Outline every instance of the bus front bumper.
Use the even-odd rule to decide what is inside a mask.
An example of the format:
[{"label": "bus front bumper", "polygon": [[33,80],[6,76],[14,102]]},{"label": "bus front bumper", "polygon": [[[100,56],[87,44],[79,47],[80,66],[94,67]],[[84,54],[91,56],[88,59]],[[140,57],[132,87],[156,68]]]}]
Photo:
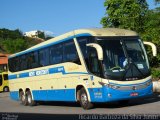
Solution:
[{"label": "bus front bumper", "polygon": [[109,102],[123,100],[127,100],[131,99],[144,97],[151,96],[153,93],[153,86],[151,83],[150,85],[142,89],[134,89],[134,88],[133,86],[133,90],[122,90],[111,88],[107,86],[103,86],[102,88],[90,88],[89,90],[91,102]]}]

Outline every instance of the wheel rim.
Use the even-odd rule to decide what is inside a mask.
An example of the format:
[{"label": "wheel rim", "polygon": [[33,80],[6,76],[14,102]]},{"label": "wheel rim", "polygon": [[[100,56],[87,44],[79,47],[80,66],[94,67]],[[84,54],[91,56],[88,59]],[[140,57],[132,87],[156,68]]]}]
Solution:
[{"label": "wheel rim", "polygon": [[28,101],[30,104],[32,100],[31,95],[28,95]]},{"label": "wheel rim", "polygon": [[26,95],[22,94],[21,99],[22,102],[26,101],[25,100],[25,96]]},{"label": "wheel rim", "polygon": [[81,97],[81,99],[82,105],[86,105],[88,101],[87,99],[87,95],[86,94],[82,94]]},{"label": "wheel rim", "polygon": [[8,88],[4,88],[4,92],[7,92],[8,90]]}]

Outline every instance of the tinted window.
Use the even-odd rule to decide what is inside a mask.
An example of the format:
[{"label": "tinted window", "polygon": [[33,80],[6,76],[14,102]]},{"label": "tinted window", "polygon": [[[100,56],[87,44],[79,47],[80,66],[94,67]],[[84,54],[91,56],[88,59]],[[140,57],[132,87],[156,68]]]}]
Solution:
[{"label": "tinted window", "polygon": [[63,48],[62,44],[58,44],[53,46],[50,48],[50,64],[55,64],[62,63],[63,57]]},{"label": "tinted window", "polygon": [[63,52],[64,50],[63,54],[64,52],[63,57],[63,61],[66,62],[73,62],[79,64],[80,64],[80,62],[76,48],[76,47],[73,40],[71,41],[69,41],[64,43],[64,47]]},{"label": "tinted window", "polygon": [[101,71],[100,67],[100,63],[98,59],[96,49],[91,47],[87,47],[86,44],[89,43],[93,43],[95,42],[93,38],[91,37],[79,37],[78,39],[77,37],[79,45],[81,49],[83,56],[87,66],[88,70],[92,73],[98,76],[101,76],[101,72],[100,69]]},{"label": "tinted window", "polygon": [[12,58],[8,60],[9,70],[12,72],[14,72],[14,64],[13,63],[14,59]]},{"label": "tinted window", "polygon": [[39,51],[39,60],[40,66],[45,66],[49,65],[49,49],[47,48],[45,49],[43,49]]},{"label": "tinted window", "polygon": [[20,70],[19,57],[17,57],[15,58],[14,59],[13,63],[14,67],[14,71],[17,72],[15,71],[20,71]]},{"label": "tinted window", "polygon": [[20,58],[19,60],[20,64],[19,62],[20,66],[20,70],[26,70],[27,68],[27,60],[26,55],[22,55],[22,56],[18,58]]}]

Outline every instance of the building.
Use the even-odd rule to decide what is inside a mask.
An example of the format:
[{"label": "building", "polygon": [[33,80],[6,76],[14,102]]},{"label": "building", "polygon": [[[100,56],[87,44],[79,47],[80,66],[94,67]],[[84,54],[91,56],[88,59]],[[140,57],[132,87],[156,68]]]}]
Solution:
[{"label": "building", "polygon": [[9,54],[4,54],[0,53],[0,72],[3,72],[8,70],[7,63],[8,65],[8,58]]},{"label": "building", "polygon": [[[44,33],[43,31],[35,30],[33,31],[26,32],[25,31],[24,36],[35,38],[39,38],[40,36],[44,35]],[[44,37],[45,37],[46,36],[44,36]]]},{"label": "building", "polygon": [[36,30],[34,31],[25,32],[24,35],[24,36],[37,38],[38,36],[38,30]]}]

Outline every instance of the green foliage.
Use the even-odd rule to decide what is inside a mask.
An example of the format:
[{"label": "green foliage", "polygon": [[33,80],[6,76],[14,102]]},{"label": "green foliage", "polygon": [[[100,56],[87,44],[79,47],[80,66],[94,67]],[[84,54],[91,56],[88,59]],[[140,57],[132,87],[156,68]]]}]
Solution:
[{"label": "green foliage", "polygon": [[[157,53],[158,53],[157,57],[153,57],[151,53],[151,48],[147,47],[147,53],[149,57],[150,65],[155,68],[158,68],[156,69],[152,69],[153,76],[160,77],[160,33],[160,7],[157,7],[157,8],[153,10],[149,10],[148,7],[146,0],[106,0],[104,4],[104,5],[106,8],[106,16],[101,19],[101,23],[105,29],[105,27],[115,27],[119,28],[130,29],[135,31],[138,32],[143,40],[153,42],[157,47]],[[155,3],[158,5],[160,2],[160,0],[155,0]]]},{"label": "green foliage", "polygon": [[157,47],[157,53],[158,53],[157,57],[152,57],[151,51],[148,47],[147,53],[148,52],[149,57],[151,66],[156,67],[160,66],[160,53],[159,55],[160,51],[160,8],[157,8],[153,10],[150,10],[147,12],[145,26],[144,25],[145,30],[140,34],[143,39],[143,40],[153,42]]},{"label": "green foliage", "polygon": [[3,28],[4,29],[0,29],[0,39],[7,40],[5,39],[11,38],[12,39],[23,38],[23,34],[19,29],[13,30],[11,30]]},{"label": "green foliage", "polygon": [[[39,43],[41,42],[34,39],[36,38],[33,39],[33,38],[24,37],[22,33],[19,29],[14,30],[10,30],[3,28],[4,29],[0,29],[0,52],[5,53],[10,53],[10,54],[14,53],[19,52],[28,48]],[[41,35],[42,37],[44,36],[42,35]]]},{"label": "green foliage", "polygon": [[[157,47],[158,53],[160,52],[160,12],[160,8],[156,8],[155,10],[148,10],[148,6],[146,2],[146,0],[106,0],[104,4],[104,5],[106,8],[106,13],[108,16],[102,18],[101,23],[103,26],[104,27],[117,27],[126,29],[130,29],[135,31],[139,33],[143,40],[153,42]],[[160,63],[160,54],[156,55],[158,56],[155,58],[152,57],[151,53],[151,49],[148,48],[148,52],[151,65],[155,67],[158,67]]]},{"label": "green foliage", "polygon": [[145,15],[148,9],[148,6],[145,0],[106,0],[104,4],[104,5],[106,8],[106,16],[102,18],[101,23],[103,26],[104,27],[117,27],[122,28],[129,29],[137,31],[142,31],[143,29],[144,22],[142,20],[146,19],[145,18]]},{"label": "green foliage", "polygon": [[25,40],[20,38],[18,38],[14,40],[12,39],[5,39],[7,40],[3,41],[3,44],[2,42],[3,46],[7,53],[12,53],[19,52],[23,50],[27,49],[27,45]]},{"label": "green foliage", "polygon": [[152,68],[151,71],[153,78],[160,78],[160,68],[158,69]]},{"label": "green foliage", "polygon": [[45,35],[44,32],[40,31],[38,31],[38,38],[45,39]]}]

